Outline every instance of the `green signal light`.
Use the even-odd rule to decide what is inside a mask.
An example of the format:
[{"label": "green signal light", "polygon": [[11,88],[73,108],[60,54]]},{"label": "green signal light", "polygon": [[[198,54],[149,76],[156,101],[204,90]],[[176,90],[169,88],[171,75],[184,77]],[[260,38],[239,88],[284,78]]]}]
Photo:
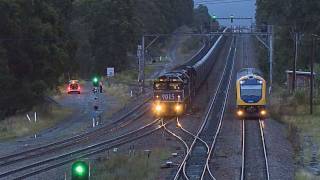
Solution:
[{"label": "green signal light", "polygon": [[98,77],[94,77],[92,80],[93,86],[97,87],[99,84],[99,78]]},{"label": "green signal light", "polygon": [[85,170],[84,171],[84,167],[80,166],[77,166],[75,169],[76,172],[80,175],[82,175],[83,174]]},{"label": "green signal light", "polygon": [[71,180],[89,180],[89,173],[90,175],[89,170],[90,172],[89,167],[87,163],[83,161],[77,161],[72,164],[71,171]]}]

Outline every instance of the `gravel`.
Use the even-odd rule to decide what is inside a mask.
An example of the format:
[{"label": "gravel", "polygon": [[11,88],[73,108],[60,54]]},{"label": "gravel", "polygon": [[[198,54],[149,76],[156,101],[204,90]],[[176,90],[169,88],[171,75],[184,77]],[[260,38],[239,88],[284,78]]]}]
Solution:
[{"label": "gravel", "polygon": [[290,143],[286,137],[286,126],[272,119],[268,119],[265,123],[265,137],[268,156],[270,176],[270,179],[275,180],[289,180],[294,179],[294,170],[293,149]]}]

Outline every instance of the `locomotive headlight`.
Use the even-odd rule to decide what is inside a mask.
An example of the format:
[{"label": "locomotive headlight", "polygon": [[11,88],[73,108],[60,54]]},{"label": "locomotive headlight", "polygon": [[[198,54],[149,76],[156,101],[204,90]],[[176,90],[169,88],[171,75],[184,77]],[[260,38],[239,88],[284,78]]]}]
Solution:
[{"label": "locomotive headlight", "polygon": [[243,116],[244,113],[243,110],[239,110],[238,109],[237,114],[239,117]]},{"label": "locomotive headlight", "polygon": [[178,114],[179,113],[182,111],[182,106],[180,104],[176,104],[178,105],[175,105],[175,110]]},{"label": "locomotive headlight", "polygon": [[162,106],[159,104],[158,103],[155,107],[156,112],[161,112],[162,110]]},{"label": "locomotive headlight", "polygon": [[265,110],[261,110],[260,113],[263,117],[264,116],[267,114],[267,111]]},{"label": "locomotive headlight", "polygon": [[159,97],[159,95],[156,95],[157,100]]}]

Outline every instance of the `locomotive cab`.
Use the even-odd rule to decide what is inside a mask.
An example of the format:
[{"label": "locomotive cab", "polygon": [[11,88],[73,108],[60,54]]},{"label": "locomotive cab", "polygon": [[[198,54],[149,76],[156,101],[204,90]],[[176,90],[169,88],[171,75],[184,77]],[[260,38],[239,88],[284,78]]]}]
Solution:
[{"label": "locomotive cab", "polygon": [[154,81],[153,88],[154,92],[153,97],[153,113],[158,116],[178,116],[182,114],[186,110],[188,99],[185,95],[189,93],[188,88],[188,77],[185,73],[171,72],[159,77],[158,79]]}]

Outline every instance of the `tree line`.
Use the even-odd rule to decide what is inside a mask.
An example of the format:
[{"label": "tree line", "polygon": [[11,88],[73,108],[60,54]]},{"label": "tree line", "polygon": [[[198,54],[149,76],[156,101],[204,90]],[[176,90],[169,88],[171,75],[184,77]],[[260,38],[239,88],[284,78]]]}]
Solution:
[{"label": "tree line", "polygon": [[[275,80],[278,84],[282,84],[285,80],[285,70],[292,70],[295,52],[295,35],[298,34],[298,54],[297,69],[309,71],[310,69],[310,61],[312,54],[312,34],[320,34],[320,10],[320,2],[316,0],[297,0],[275,1],[257,0],[256,5],[257,8],[256,15],[257,26],[274,25],[275,41],[274,51],[275,55],[274,60],[274,74]],[[268,74],[267,55],[265,51],[261,57],[260,64],[262,70]],[[316,63],[319,64],[320,53],[317,53]],[[265,27],[261,29],[267,29]]]},{"label": "tree line", "polygon": [[101,74],[106,66],[114,66],[118,71],[126,69],[130,63],[129,54],[135,54],[137,44],[141,43],[140,38],[143,33],[170,33],[180,26],[185,25],[207,28],[210,18],[208,11],[203,7],[194,8],[193,0],[73,0],[0,0],[0,119],[18,112],[27,110],[44,99],[47,93],[69,78],[80,77],[89,77],[93,73]]}]

